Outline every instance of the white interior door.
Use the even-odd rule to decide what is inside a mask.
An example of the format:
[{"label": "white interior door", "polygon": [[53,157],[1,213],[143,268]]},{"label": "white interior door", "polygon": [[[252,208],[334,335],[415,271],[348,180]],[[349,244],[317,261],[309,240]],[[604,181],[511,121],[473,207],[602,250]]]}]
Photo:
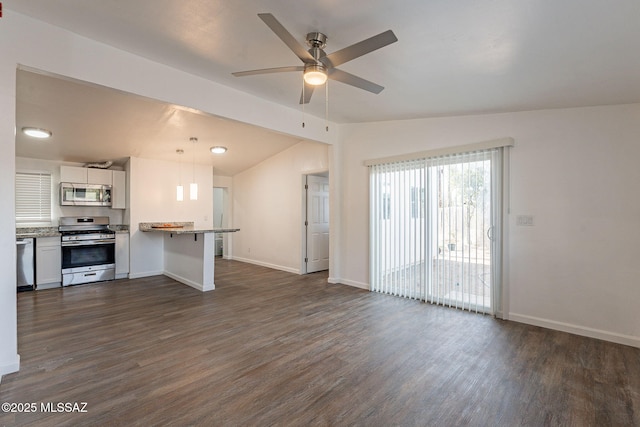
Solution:
[{"label": "white interior door", "polygon": [[325,270],[329,269],[329,181],[327,177],[307,175],[306,194],[307,217],[306,222],[306,257],[307,273]]}]

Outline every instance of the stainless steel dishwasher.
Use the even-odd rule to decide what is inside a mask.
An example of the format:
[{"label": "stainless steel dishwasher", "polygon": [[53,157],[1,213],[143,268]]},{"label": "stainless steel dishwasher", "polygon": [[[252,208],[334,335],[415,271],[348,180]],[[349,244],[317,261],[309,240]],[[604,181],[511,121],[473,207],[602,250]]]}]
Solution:
[{"label": "stainless steel dishwasher", "polygon": [[16,238],[17,254],[17,291],[35,290],[34,259],[34,238]]}]

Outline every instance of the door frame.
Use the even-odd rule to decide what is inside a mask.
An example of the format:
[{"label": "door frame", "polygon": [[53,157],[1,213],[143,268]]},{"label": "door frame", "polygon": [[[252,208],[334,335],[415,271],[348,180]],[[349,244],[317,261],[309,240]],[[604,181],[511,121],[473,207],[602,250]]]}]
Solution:
[{"label": "door frame", "polygon": [[[214,188],[218,188],[223,190],[223,226],[229,228],[233,228],[233,190],[230,178],[224,177],[218,177],[214,175],[214,180],[212,190],[212,193]],[[233,259],[233,240],[230,233],[223,233],[223,250],[222,259]],[[216,225],[214,222],[213,224],[214,228]],[[213,206],[212,208],[212,216],[213,214]]]}]

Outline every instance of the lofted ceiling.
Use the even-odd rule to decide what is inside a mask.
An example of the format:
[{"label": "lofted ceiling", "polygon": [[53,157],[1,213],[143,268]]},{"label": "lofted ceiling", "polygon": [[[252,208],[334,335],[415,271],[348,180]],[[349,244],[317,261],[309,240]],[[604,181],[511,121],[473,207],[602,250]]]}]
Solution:
[{"label": "lofted ceiling", "polygon": [[[5,0],[6,17],[12,10],[147,58],[292,108],[298,108],[302,74],[298,72],[238,77],[232,76],[232,72],[264,68],[300,65],[300,61],[256,14],[271,12],[302,45],[308,32],[319,31],[328,36],[326,52],[330,53],[390,29],[397,35],[397,42],[341,65],[340,69],[384,86],[384,90],[377,95],[331,80],[329,88],[329,120],[339,123],[348,123],[640,102],[640,3],[636,0],[564,0],[560,1],[466,0],[356,0],[352,1],[318,0],[250,0],[236,1],[214,0],[139,0],[133,1],[103,0]],[[305,110],[322,118],[325,113],[324,91],[317,91]],[[150,119],[150,125],[167,125]],[[171,115],[165,110],[157,119]]]}]

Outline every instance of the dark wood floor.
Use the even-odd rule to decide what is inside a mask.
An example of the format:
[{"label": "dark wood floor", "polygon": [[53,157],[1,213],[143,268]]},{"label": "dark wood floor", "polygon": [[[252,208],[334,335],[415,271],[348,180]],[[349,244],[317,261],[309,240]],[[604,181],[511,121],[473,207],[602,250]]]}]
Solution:
[{"label": "dark wood floor", "polygon": [[[66,425],[345,426],[521,426],[640,426],[640,349],[633,348],[369,292],[342,285],[327,284],[325,272],[302,276],[231,261],[216,261],[216,290],[205,294],[163,276],[18,294],[20,372],[5,376],[0,386],[0,402],[37,403],[38,413],[0,414],[0,425]],[[41,413],[41,402],[87,402],[86,413]]]}]

